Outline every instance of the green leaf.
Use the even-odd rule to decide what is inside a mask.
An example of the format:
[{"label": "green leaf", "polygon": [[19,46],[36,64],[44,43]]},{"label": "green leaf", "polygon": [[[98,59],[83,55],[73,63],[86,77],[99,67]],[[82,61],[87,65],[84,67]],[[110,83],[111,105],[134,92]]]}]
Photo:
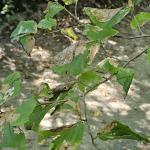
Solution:
[{"label": "green leaf", "polygon": [[32,35],[31,35],[27,35],[20,37],[20,41],[23,46],[25,47],[25,44],[26,46],[29,42],[32,36],[33,37]]},{"label": "green leaf", "polygon": [[38,94],[38,98],[45,98],[49,99],[53,97],[53,95],[52,91],[47,83],[44,83],[43,87],[42,88]]},{"label": "green leaf", "polygon": [[119,67],[118,72],[116,75],[118,83],[122,85],[124,90],[127,96],[127,94],[129,89],[132,82],[132,81],[134,74],[133,70],[130,69],[120,68]]},{"label": "green leaf", "polygon": [[123,139],[129,139],[141,141],[149,142],[149,139],[145,136],[138,133],[134,131],[127,126],[117,121],[113,121],[113,122],[109,124],[97,134],[100,139],[104,141],[108,140]]},{"label": "green leaf", "polygon": [[21,37],[20,38],[20,42],[23,46],[24,47],[24,51],[30,56],[30,52],[31,53],[33,48],[35,44],[35,39],[33,35],[25,35]]},{"label": "green leaf", "polygon": [[58,100],[62,100],[66,99],[70,100],[74,102],[78,102],[80,98],[79,91],[77,89],[73,88],[71,89],[67,92],[61,93],[60,94],[57,99]]},{"label": "green leaf", "polygon": [[48,2],[48,4],[47,8],[45,12],[46,12],[46,17],[45,15],[46,19],[49,19],[53,17],[58,13],[64,9],[64,7],[58,3],[56,2]]},{"label": "green leaf", "polygon": [[112,75],[117,73],[118,72],[118,68],[111,64],[108,59],[106,59],[102,62],[103,63],[99,65],[101,66],[99,66],[101,71],[102,71],[112,74]]},{"label": "green leaf", "polygon": [[91,18],[89,19],[93,22],[91,23],[97,24],[99,22],[105,22],[111,20],[113,16],[115,16],[117,12],[118,12],[122,9],[121,8],[113,9],[101,9],[88,7],[84,7],[83,12]]},{"label": "green leaf", "polygon": [[61,137],[62,135],[65,139],[67,141],[72,145],[79,144],[81,141],[83,136],[84,128],[84,126],[85,128],[84,123],[80,122],[78,123],[73,127],[71,128],[66,131],[62,132]]},{"label": "green leaf", "polygon": [[108,59],[105,59],[99,67],[100,67],[100,71],[108,72],[109,73],[116,76],[117,78],[117,82],[121,85],[122,85],[126,95],[127,95],[129,89],[132,82],[132,81],[134,74],[133,70],[124,68],[120,68],[115,66],[110,63]]},{"label": "green leaf", "polygon": [[44,130],[42,131],[38,131],[38,141],[41,142],[43,140],[53,137],[60,134],[59,133],[59,132],[48,130]]},{"label": "green leaf", "polygon": [[39,125],[41,121],[44,117],[47,112],[53,107],[55,106],[51,104],[52,105],[43,106],[37,105],[34,109],[29,118],[29,120],[26,124],[27,129],[28,128],[32,128],[31,129],[36,131],[37,129],[38,131]]},{"label": "green leaf", "polygon": [[115,9],[99,9],[86,7],[83,9],[85,13],[89,16],[91,20],[95,25],[100,27],[103,28],[109,28],[107,27],[111,28],[115,25],[119,23],[130,11],[131,8],[130,7],[126,7],[122,9],[119,8]]},{"label": "green leaf", "polygon": [[118,32],[118,31],[112,28],[100,28],[99,26],[87,25],[86,27],[85,25],[84,35],[86,35],[88,39],[90,39],[92,41],[96,41],[100,42],[110,37],[115,36]]},{"label": "green leaf", "polygon": [[81,91],[84,92],[90,89],[95,88],[96,85],[98,85],[101,79],[101,77],[94,71],[87,71],[83,73],[78,77],[78,86]]},{"label": "green leaf", "polygon": [[105,22],[97,22],[97,25],[102,28],[107,28],[105,29],[110,28],[111,28],[115,25],[121,22],[124,17],[130,12],[131,8],[130,7],[126,7],[124,8],[119,11],[109,20]]},{"label": "green leaf", "polygon": [[147,51],[147,60],[149,64],[150,62],[150,48],[148,48]]},{"label": "green leaf", "polygon": [[62,145],[64,140],[63,137],[59,136],[61,137],[59,137],[56,139],[51,143],[50,144],[50,148],[54,150],[56,150],[60,149],[61,145]]},{"label": "green leaf", "polygon": [[51,30],[52,28],[53,27],[57,25],[56,19],[48,18],[49,19],[44,19],[40,20],[39,25],[38,23],[38,28]]},{"label": "green leaf", "polygon": [[16,71],[17,72],[14,72],[7,76],[4,81],[4,84],[8,84],[11,85],[17,80],[21,78],[21,77],[20,73]]},{"label": "green leaf", "polygon": [[137,29],[137,28],[142,26],[148,22],[150,21],[150,13],[146,12],[142,12],[138,14],[132,19],[131,24],[130,24],[132,29]]},{"label": "green leaf", "polygon": [[107,24],[103,24],[111,27],[121,22],[122,19],[130,12],[131,8],[130,7],[126,7],[122,9],[112,17],[112,19],[107,22],[105,23]]},{"label": "green leaf", "polygon": [[62,110],[73,110],[73,107],[71,105],[67,104],[62,104],[64,105],[61,105],[59,109]]},{"label": "green leaf", "polygon": [[62,143],[65,141],[71,144],[72,146],[77,147],[80,143],[82,139],[84,131],[85,126],[84,123],[80,122],[78,122],[78,123],[73,126],[73,127],[66,129],[64,129],[61,133],[60,131],[60,136],[57,138],[52,142],[53,148],[54,149],[59,149]]},{"label": "green leaf", "polygon": [[[89,25],[85,26],[84,34],[89,38],[87,39],[93,40],[91,41],[96,41],[100,42],[112,36],[116,36],[114,35],[118,34],[118,31],[112,28],[112,27],[120,22],[130,11],[130,7],[125,7],[125,8],[120,10],[120,7],[119,9],[105,10],[110,16],[108,16],[104,13],[102,13],[102,10],[98,10],[94,8],[84,8],[84,10],[88,16],[89,16],[92,21],[96,26],[92,25]],[[95,11],[100,11],[100,14],[97,14]],[[94,11],[94,14],[93,12]]]},{"label": "green leaf", "polygon": [[61,66],[56,65],[52,68],[54,72],[60,75],[67,75],[67,74],[72,76],[76,76],[80,74],[82,71],[83,73],[83,70],[87,67],[88,63],[88,56],[89,52],[88,50],[84,50],[86,51],[82,54],[78,54],[80,55],[75,56],[71,63],[67,64],[65,64]]},{"label": "green leaf", "polygon": [[16,108],[16,113],[20,114],[19,115],[19,116],[16,121],[12,122],[12,125],[16,126],[19,125],[24,125],[28,120],[29,122],[29,118],[35,107],[37,102],[36,103],[36,99],[33,97],[31,97],[31,98],[23,102],[20,106]]},{"label": "green leaf", "polygon": [[20,21],[16,28],[14,30],[11,34],[11,38],[14,40],[19,40],[19,38],[25,35],[34,34],[37,32],[37,25],[35,21],[31,20],[27,21]]},{"label": "green leaf", "polygon": [[79,0],[64,0],[62,1],[66,4],[64,5],[70,5],[76,2],[77,1]]},{"label": "green leaf", "polygon": [[5,147],[19,148],[17,149],[19,150],[25,150],[25,137],[24,133],[14,133],[13,127],[8,123],[6,123],[3,129],[2,134],[2,140],[0,142],[0,148]]},{"label": "green leaf", "polygon": [[66,97],[74,102],[78,102],[80,98],[78,91],[77,91],[73,89],[72,89],[68,91]]},{"label": "green leaf", "polygon": [[20,80],[16,80],[13,84],[14,89],[13,92],[12,96],[16,96],[20,93],[21,85],[21,80],[19,79]]},{"label": "green leaf", "polygon": [[21,85],[21,77],[20,73],[16,71],[16,72],[13,73],[7,76],[4,81],[4,84],[8,84],[12,90],[12,93],[8,96],[16,96],[20,93]]}]

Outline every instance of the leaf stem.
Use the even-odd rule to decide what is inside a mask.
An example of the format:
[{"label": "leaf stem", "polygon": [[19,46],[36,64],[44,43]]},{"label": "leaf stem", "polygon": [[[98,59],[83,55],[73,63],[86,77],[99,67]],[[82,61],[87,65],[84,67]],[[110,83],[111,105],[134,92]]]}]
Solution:
[{"label": "leaf stem", "polygon": [[96,143],[95,140],[97,138],[94,137],[92,132],[91,129],[88,119],[87,110],[87,105],[85,101],[85,95],[84,93],[83,97],[82,101],[83,99],[84,109],[85,121],[87,125],[89,136],[90,134],[92,145],[97,149],[95,150],[100,150],[100,149]]},{"label": "leaf stem", "polygon": [[75,17],[78,18],[77,11],[78,0],[76,0],[75,5]]},{"label": "leaf stem", "polygon": [[[73,17],[71,18],[74,18],[79,24],[80,22],[80,20],[73,14],[64,6],[63,6],[65,11],[71,16]],[[61,4],[57,1],[59,0],[55,0],[55,2],[59,4],[60,6]]]},{"label": "leaf stem", "polygon": [[23,50],[27,55],[27,56],[31,57],[30,53],[27,52],[23,45],[20,41],[20,39],[18,42],[21,46]]}]

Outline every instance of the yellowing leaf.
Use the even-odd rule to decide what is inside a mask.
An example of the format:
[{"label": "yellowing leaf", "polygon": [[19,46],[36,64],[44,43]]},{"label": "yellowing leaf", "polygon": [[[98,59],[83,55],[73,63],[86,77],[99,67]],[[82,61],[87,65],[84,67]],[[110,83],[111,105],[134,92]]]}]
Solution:
[{"label": "yellowing leaf", "polygon": [[61,30],[62,33],[68,36],[74,40],[77,40],[78,38],[72,28],[70,27],[71,28],[66,28]]},{"label": "yellowing leaf", "polygon": [[62,0],[65,4],[66,5],[70,5],[76,2],[77,1],[79,0]]},{"label": "yellowing leaf", "polygon": [[70,5],[76,2],[78,0],[64,0],[62,1],[66,4],[64,5]]}]

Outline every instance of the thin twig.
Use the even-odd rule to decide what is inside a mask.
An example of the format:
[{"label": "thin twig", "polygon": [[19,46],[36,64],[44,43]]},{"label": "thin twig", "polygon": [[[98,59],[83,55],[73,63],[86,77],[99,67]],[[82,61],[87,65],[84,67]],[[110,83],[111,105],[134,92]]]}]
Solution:
[{"label": "thin twig", "polygon": [[85,100],[85,96],[84,94],[83,99],[84,109],[85,121],[87,125],[89,135],[90,135],[93,146],[98,150],[100,150],[100,149],[96,143],[95,142],[95,137],[94,137],[92,132],[90,126],[88,119],[87,110],[87,106]]},{"label": "thin twig", "polygon": [[67,128],[71,128],[79,123],[78,122],[71,124],[58,127],[48,130],[52,132],[57,132],[62,131],[62,130]]},{"label": "thin twig", "polygon": [[109,53],[108,53],[104,47],[103,43],[102,42],[100,46],[104,52],[104,54],[106,57],[110,57]]},{"label": "thin twig", "polygon": [[144,38],[149,38],[150,36],[150,35],[146,35],[136,36],[131,37],[118,35],[114,37],[126,39],[131,39]]},{"label": "thin twig", "polygon": [[40,104],[38,105],[46,105],[55,104],[59,104],[67,102],[69,100],[64,100],[58,101],[59,100],[55,101],[48,101],[50,102],[46,101],[48,102],[44,102],[36,101]]},{"label": "thin twig", "polygon": [[144,50],[131,59],[123,66],[123,68],[127,67],[130,63],[142,55],[142,54],[147,52],[147,49]]},{"label": "thin twig", "polygon": [[80,119],[80,120],[85,122],[86,120],[82,118],[81,111],[81,104],[80,103],[76,103],[75,108],[75,110]]},{"label": "thin twig", "polygon": [[67,9],[64,7],[65,11],[69,14],[71,15],[69,16],[72,16],[79,24],[80,22],[80,20],[75,16]]},{"label": "thin twig", "polygon": [[78,18],[77,12],[78,0],[76,0],[75,5],[75,17]]}]

